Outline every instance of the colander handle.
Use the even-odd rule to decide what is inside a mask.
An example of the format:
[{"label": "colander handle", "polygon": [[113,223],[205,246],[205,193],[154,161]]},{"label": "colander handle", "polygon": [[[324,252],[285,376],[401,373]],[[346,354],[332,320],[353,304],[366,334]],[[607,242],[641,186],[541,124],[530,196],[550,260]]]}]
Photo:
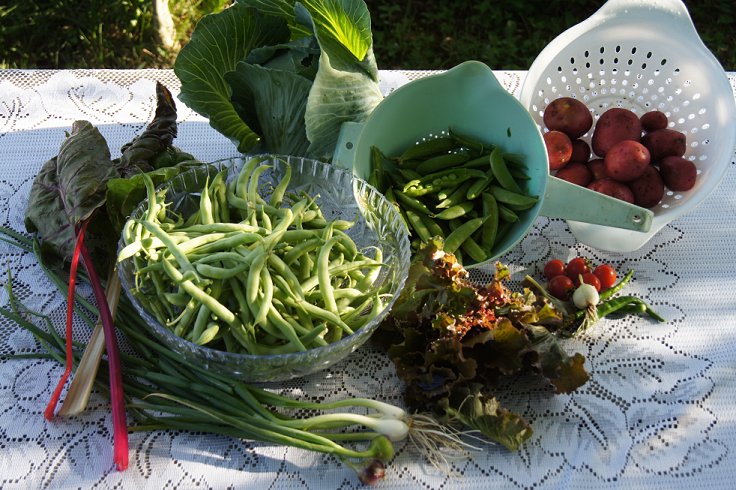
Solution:
[{"label": "colander handle", "polygon": [[577,185],[549,175],[539,214],[550,218],[558,218],[644,232],[649,231],[653,218],[653,213],[649,210]]},{"label": "colander handle", "polygon": [[[346,122],[341,125],[335,150],[333,154],[332,164],[348,170],[354,170],[355,156],[355,150],[359,137],[364,125],[363,123],[350,122]],[[361,177],[365,178],[362,174]]]}]

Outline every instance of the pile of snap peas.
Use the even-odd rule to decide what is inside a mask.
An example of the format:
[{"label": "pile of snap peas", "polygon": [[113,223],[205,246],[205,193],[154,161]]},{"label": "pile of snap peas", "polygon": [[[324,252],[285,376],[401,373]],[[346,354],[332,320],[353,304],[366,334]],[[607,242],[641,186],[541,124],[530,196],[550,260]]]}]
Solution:
[{"label": "pile of snap peas", "polygon": [[228,351],[260,355],[291,353],[326,345],[360,329],[381,311],[387,300],[386,285],[378,287],[376,281],[383,266],[381,248],[361,252],[346,232],[354,223],[347,220],[327,220],[313,197],[304,192],[287,192],[292,168],[286,161],[283,177],[265,193],[261,175],[272,167],[260,156],[249,159],[232,179],[227,179],[231,168],[224,168],[205,184],[200,196],[198,210],[186,218],[171,211],[166,199],[166,188],[156,191],[150,178],[146,181],[148,197],[147,206],[140,217],[126,221],[123,234],[125,244],[118,254],[118,261],[133,260],[135,282],[132,293],[148,312],[177,335],[194,343]]},{"label": "pile of snap peas", "polygon": [[517,154],[504,152],[499,146],[480,141],[449,128],[448,133],[413,144],[398,155],[385,155],[377,146],[371,147],[371,172],[367,180],[387,197],[398,209],[410,233],[412,248],[417,249],[436,235],[444,239],[444,250],[455,255],[465,265],[482,262],[493,256],[496,246],[514,223],[519,220],[519,214],[533,207],[538,201],[538,197],[530,195],[523,190],[520,182],[529,179],[522,158]]}]

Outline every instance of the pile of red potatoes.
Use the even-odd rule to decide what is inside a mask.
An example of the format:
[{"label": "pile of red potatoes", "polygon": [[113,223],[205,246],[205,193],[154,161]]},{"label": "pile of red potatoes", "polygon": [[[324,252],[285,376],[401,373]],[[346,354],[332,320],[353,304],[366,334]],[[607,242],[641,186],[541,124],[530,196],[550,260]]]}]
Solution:
[{"label": "pile of red potatoes", "polygon": [[[591,112],[582,101],[570,97],[561,97],[549,103],[543,114],[543,122],[548,131],[543,134],[549,158],[550,171],[557,177],[619,199],[647,208],[655,207],[662,199],[667,189],[677,192],[690,190],[696,183],[697,169],[694,163],[684,157],[687,143],[685,134],[670,127],[666,113],[656,110],[644,113],[641,117],[630,110],[617,107],[610,108],[603,112],[594,126]],[[593,128],[590,144],[581,139]]]}]

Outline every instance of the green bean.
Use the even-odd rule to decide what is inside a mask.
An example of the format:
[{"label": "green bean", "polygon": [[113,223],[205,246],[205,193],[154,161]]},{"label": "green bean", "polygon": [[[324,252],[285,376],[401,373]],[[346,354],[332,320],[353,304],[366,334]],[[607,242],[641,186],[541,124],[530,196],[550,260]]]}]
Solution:
[{"label": "green bean", "polygon": [[630,282],[634,274],[634,270],[629,270],[619,282],[613,286],[600,293],[599,297],[601,301],[606,300],[622,290],[624,286]]},{"label": "green bean", "polygon": [[164,243],[167,249],[175,259],[183,271],[191,273],[199,282],[199,277],[195,269],[186,256],[186,254],[168,234],[160,228],[160,227],[157,223],[150,221],[141,221],[141,223],[147,231],[151,233]]},{"label": "green bean", "polygon": [[215,222],[213,212],[213,207],[212,202],[210,198],[209,191],[209,179],[208,177],[205,183],[200,194],[199,213],[199,220],[201,224],[209,225]]},{"label": "green bean", "polygon": [[273,298],[274,287],[268,267],[263,266],[260,270],[260,288],[263,296],[261,306],[255,315],[254,321],[257,325],[261,325],[266,322],[268,310],[272,304]]},{"label": "green bean", "polygon": [[[248,245],[250,244],[264,242],[263,237],[259,234],[244,232],[234,232],[227,234],[222,234],[221,236],[208,240],[197,241],[196,243],[183,242],[180,247],[187,255],[192,254],[210,254],[230,250],[241,245]],[[193,242],[198,239],[192,239]]]},{"label": "green bean", "polygon": [[246,223],[227,223],[220,222],[207,225],[203,225],[201,224],[178,228],[176,233],[186,236],[190,236],[194,234],[224,233],[241,232],[255,233],[263,235],[266,233],[266,230],[257,226],[252,226]]},{"label": "green bean", "polygon": [[243,166],[238,174],[236,179],[234,179],[232,189],[233,191],[233,195],[243,199],[247,199],[247,185],[254,171],[258,165],[267,159],[267,157],[254,157],[249,159]]},{"label": "green bean", "polygon": [[283,259],[286,264],[290,266],[293,263],[298,260],[307,253],[321,247],[324,243],[324,239],[318,236],[299,243],[295,245],[284,255]]},{"label": "green bean", "polygon": [[328,260],[331,249],[338,241],[338,237],[331,237],[321,249],[318,255],[317,262],[318,281],[325,305],[327,310],[335,314],[338,314],[337,305],[335,299],[332,285],[330,280],[329,265]]},{"label": "green bean", "polygon": [[198,301],[208,307],[216,315],[228,324],[237,323],[236,316],[226,307],[221,303],[206,293],[191,281],[185,280],[180,272],[167,260],[162,260],[165,272],[176,282],[180,284],[185,291]]},{"label": "green bean", "polygon": [[268,259],[268,264],[278,273],[280,277],[284,279],[290,290],[295,297],[302,299],[304,298],[304,292],[299,281],[294,272],[277,254],[269,254]]},{"label": "green bean", "polygon": [[209,323],[210,311],[205,305],[200,305],[199,307],[194,321],[193,328],[186,337],[190,341],[194,343],[201,336],[205,329],[207,324]]},{"label": "green bean", "polygon": [[227,201],[227,190],[225,181],[228,173],[228,169],[224,169],[217,173],[210,186],[210,194],[213,201],[213,209],[215,209],[213,219],[214,222],[230,222],[229,207]]},{"label": "green bean", "polygon": [[268,318],[274,325],[278,327],[286,339],[299,351],[307,351],[306,347],[304,346],[296,333],[295,326],[288,321],[277,311],[273,305],[271,305],[268,311]]},{"label": "green bean", "polygon": [[[376,267],[381,267],[384,265],[371,259],[364,259],[329,267],[329,275],[335,277],[342,274],[346,274],[352,271]],[[316,274],[302,281],[302,288],[305,293],[306,294],[320,284]]]},{"label": "green bean", "polygon": [[248,273],[246,293],[246,300],[254,315],[254,316],[258,313],[253,310],[253,305],[256,304],[258,292],[260,288],[260,270],[265,266],[268,255],[268,253],[265,247],[259,247],[258,251],[254,251],[255,256],[251,263]]},{"label": "green bean", "polygon": [[269,202],[270,206],[278,207],[282,205],[286,191],[291,179],[292,171],[291,165],[286,165],[285,168],[284,174],[279,182],[274,189],[270,197]]}]

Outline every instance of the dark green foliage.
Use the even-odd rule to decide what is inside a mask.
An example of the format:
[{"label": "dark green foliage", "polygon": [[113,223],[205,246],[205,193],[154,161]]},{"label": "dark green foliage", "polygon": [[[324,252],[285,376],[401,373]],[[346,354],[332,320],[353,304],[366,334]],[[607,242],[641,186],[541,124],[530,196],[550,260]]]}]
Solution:
[{"label": "dark green foliage", "polygon": [[[527,69],[544,46],[566,29],[586,19],[603,5],[603,0],[571,0],[560,2],[546,0],[474,1],[467,0],[450,2],[427,0],[408,0],[404,2],[391,2],[384,0],[366,0],[371,13],[375,55],[380,69],[447,69],[469,59],[475,59],[486,63],[493,69]],[[686,1],[697,30],[706,44],[717,57],[726,70],[736,70],[736,38],[732,34],[736,21],[736,5],[731,0]]]},{"label": "dark green foliage", "polygon": [[[0,4],[0,68],[145,68],[170,67],[177,53],[168,51],[157,45],[153,24],[152,0],[9,0]],[[227,0],[188,0],[169,2],[179,41],[186,42],[197,19],[206,13],[218,11],[231,2]]]},{"label": "dark green foliage", "polygon": [[[604,0],[572,0],[557,2],[547,0],[467,1],[408,0],[403,2],[383,0],[366,0],[371,14],[375,53],[379,68],[445,69],[469,59],[484,61],[495,69],[527,69],[544,46],[561,32],[588,17],[603,4]],[[152,28],[151,0],[9,0],[0,7],[0,68],[116,68],[171,67],[176,54],[156,46]],[[685,2],[702,39],[728,72],[736,70],[736,4],[731,0],[690,0]],[[181,45],[186,42],[196,21],[205,13],[218,11],[233,2],[228,0],[169,1]]]}]

